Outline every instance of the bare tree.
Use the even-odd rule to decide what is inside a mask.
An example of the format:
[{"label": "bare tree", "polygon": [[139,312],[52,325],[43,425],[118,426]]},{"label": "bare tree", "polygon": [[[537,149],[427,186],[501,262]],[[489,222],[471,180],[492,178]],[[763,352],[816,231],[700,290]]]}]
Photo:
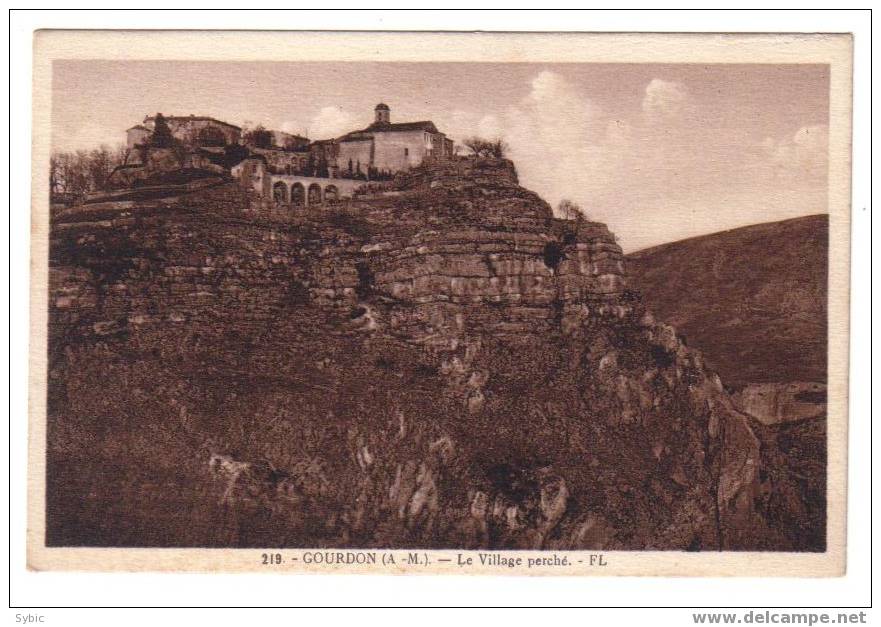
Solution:
[{"label": "bare tree", "polygon": [[477,136],[473,136],[463,140],[463,144],[473,155],[481,157],[503,158],[508,150],[508,145],[500,138],[489,140]]},{"label": "bare tree", "polygon": [[60,174],[60,155],[54,152],[50,157],[49,181],[50,183],[50,193],[54,194],[58,193],[61,185]]},{"label": "bare tree", "polygon": [[91,189],[96,190],[102,189],[106,186],[107,180],[116,165],[114,156],[108,146],[103,145],[99,148],[95,149],[90,152],[85,165],[89,178],[89,185]]},{"label": "bare tree", "polygon": [[106,186],[109,176],[116,167],[125,163],[130,152],[124,145],[117,146],[114,150],[104,145],[90,151],[81,150],[73,152],[61,152],[53,153],[50,157],[49,178],[51,194],[63,194],[75,197],[81,196],[87,192],[101,190]]},{"label": "bare tree", "polygon": [[113,156],[114,160],[117,165],[127,165],[129,158],[131,155],[131,149],[125,144],[119,143],[116,148]]},{"label": "bare tree", "polygon": [[566,198],[561,199],[557,207],[557,214],[564,219],[568,220],[583,221],[587,219],[585,212],[578,204],[571,200]]}]

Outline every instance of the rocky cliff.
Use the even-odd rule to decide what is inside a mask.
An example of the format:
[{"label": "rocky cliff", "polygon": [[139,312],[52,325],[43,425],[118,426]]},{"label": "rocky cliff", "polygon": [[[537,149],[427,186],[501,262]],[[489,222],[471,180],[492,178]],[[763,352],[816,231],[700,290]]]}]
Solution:
[{"label": "rocky cliff", "polygon": [[745,227],[671,243],[628,255],[629,283],[640,290],[646,306],[688,337],[688,344],[700,350],[709,365],[719,373],[736,407],[754,419],[752,426],[761,443],[763,492],[769,495],[768,518],[777,519],[779,527],[797,531],[806,546],[818,547],[824,544],[826,509],[826,420],[828,215],[815,215]]},{"label": "rocky cliff", "polygon": [[759,440],[698,353],[682,344],[673,328],[657,322],[627,287],[621,249],[603,224],[555,220],[546,202],[519,185],[511,162],[458,159],[413,170],[390,185],[304,214],[267,207],[230,183],[171,198],[94,203],[73,208],[55,217],[50,250],[50,341],[47,541],[51,544],[183,546],[401,546],[493,548],[722,549],[813,549],[769,512],[773,501],[761,481]]}]

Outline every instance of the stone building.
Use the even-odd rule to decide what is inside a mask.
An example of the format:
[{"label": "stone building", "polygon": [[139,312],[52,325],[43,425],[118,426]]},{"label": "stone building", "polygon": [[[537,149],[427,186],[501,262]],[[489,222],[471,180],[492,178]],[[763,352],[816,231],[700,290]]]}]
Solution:
[{"label": "stone building", "polygon": [[[165,119],[173,135],[185,145],[189,147],[206,146],[218,147],[239,144],[241,137],[241,128],[223,121],[211,117],[190,115],[191,116],[166,116]],[[151,134],[155,126],[155,116],[146,116],[143,123],[127,129],[127,145],[129,149],[143,143]]]},{"label": "stone building", "polygon": [[430,121],[392,122],[390,108],[382,102],[374,108],[375,120],[371,125],[336,138],[313,141],[298,135],[258,127],[244,134],[238,126],[207,116],[168,116],[163,118],[178,144],[173,148],[150,141],[156,127],[156,116],[150,116],[126,131],[127,144],[133,153],[122,173],[115,173],[121,184],[138,177],[143,178],[161,171],[180,169],[210,170],[221,174],[228,173],[263,197],[284,205],[313,206],[351,196],[364,182],[389,179],[394,175],[420,165],[427,159],[444,160],[453,156],[453,142]]},{"label": "stone building", "polygon": [[375,122],[363,129],[351,132],[337,139],[336,143],[338,147],[336,161],[341,172],[353,174],[359,172],[367,175],[369,171],[393,173],[420,165],[424,159],[431,157],[448,157],[453,155],[453,142],[437,129],[432,121],[423,121],[396,123],[391,122],[390,108],[384,102],[375,106]]},{"label": "stone building", "polygon": [[266,150],[301,151],[308,150],[309,143],[309,139],[305,137],[277,130],[266,129],[262,125],[243,133],[241,137],[241,143],[249,148],[257,148]]},{"label": "stone building", "polygon": [[152,129],[140,124],[138,124],[126,130],[126,141],[127,147],[130,151],[137,146],[142,145],[147,141],[152,133]]},{"label": "stone building", "polygon": [[265,185],[265,180],[269,174],[265,157],[259,156],[251,156],[237,164],[231,168],[231,174],[242,186],[252,189],[262,196],[264,195]]},{"label": "stone building", "polygon": [[274,173],[284,173],[289,174],[302,172],[306,170],[308,166],[310,153],[308,149],[302,150],[285,150],[278,148],[267,148],[249,147],[249,152],[252,157],[260,157],[264,162],[268,170]]},{"label": "stone building", "polygon": [[341,179],[334,176],[318,176],[308,172],[281,172],[268,166],[266,154],[253,154],[231,168],[231,174],[244,187],[252,189],[261,197],[272,200],[275,204],[294,207],[309,207],[331,203],[344,198],[351,198],[357,189],[363,185],[363,181],[352,179]]},{"label": "stone building", "polygon": [[298,150],[303,150],[307,149],[310,143],[308,138],[294,134],[288,133],[281,131],[271,131],[274,145],[275,146],[287,151]]}]

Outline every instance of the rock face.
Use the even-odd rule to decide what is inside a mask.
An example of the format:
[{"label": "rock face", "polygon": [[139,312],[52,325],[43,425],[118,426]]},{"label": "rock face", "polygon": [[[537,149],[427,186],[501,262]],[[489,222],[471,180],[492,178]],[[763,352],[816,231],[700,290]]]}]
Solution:
[{"label": "rock face", "polygon": [[508,161],[457,159],[418,168],[380,190],[300,215],[263,207],[232,183],[169,200],[81,206],[60,214],[52,226],[50,289],[50,344],[47,539],[49,544],[181,546],[312,546],[666,549],[804,549],[781,515],[769,522],[760,440],[698,353],[682,344],[672,327],[656,322],[627,287],[621,249],[603,224],[555,220],[546,202],[517,184],[516,173]]},{"label": "rock face", "polygon": [[789,383],[759,383],[747,385],[733,395],[734,402],[745,412],[765,424],[772,424],[821,417],[826,415],[826,386],[820,383],[802,382],[791,382]]},{"label": "rock face", "polygon": [[756,500],[773,527],[790,538],[792,544],[816,549],[825,546],[827,313],[828,216],[817,215],[745,227],[667,244],[628,255],[629,283],[640,291],[646,306],[672,324],[688,338],[688,344],[700,350],[710,367],[718,371],[738,410],[750,416],[752,429],[760,439],[762,459],[760,498]]}]

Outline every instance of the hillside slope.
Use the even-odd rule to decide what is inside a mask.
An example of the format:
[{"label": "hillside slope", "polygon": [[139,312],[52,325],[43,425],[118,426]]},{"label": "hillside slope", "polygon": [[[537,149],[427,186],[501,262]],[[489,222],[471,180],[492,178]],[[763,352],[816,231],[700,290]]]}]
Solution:
[{"label": "hillside slope", "polygon": [[749,383],[806,381],[826,382],[826,366],[828,217],[824,214],[777,222],[765,223],[675,242],[633,253],[627,256],[629,284],[640,291],[647,306],[660,318],[676,327],[690,345],[700,349],[710,366],[719,373],[726,387],[738,389]]}]

